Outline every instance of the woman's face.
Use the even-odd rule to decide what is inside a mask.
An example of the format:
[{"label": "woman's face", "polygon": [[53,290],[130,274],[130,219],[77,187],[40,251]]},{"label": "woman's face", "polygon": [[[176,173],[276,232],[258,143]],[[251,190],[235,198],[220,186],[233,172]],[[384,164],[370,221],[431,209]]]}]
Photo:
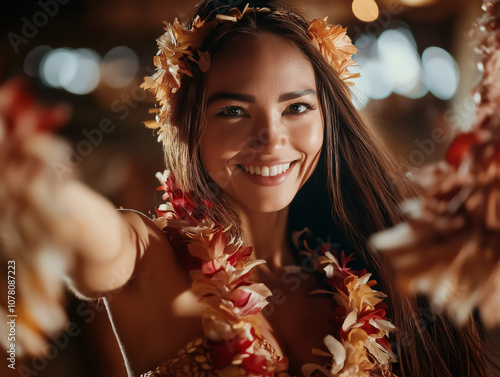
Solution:
[{"label": "woman's face", "polygon": [[278,211],[288,206],[300,188],[311,175],[317,164],[323,143],[323,118],[316,90],[315,74],[311,63],[292,42],[272,34],[263,34],[239,38],[230,44],[214,57],[206,82],[208,97],[206,120],[208,125],[201,141],[202,161],[209,175],[232,199],[238,208],[260,212]]}]

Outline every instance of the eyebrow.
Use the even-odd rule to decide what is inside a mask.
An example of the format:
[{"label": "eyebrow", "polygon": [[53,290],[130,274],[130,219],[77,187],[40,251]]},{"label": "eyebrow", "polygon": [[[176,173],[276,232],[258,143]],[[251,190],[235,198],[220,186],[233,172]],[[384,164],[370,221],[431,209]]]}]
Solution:
[{"label": "eyebrow", "polygon": [[251,103],[255,102],[255,96],[244,94],[238,93],[224,92],[220,92],[211,96],[207,101],[207,105],[209,105],[217,100],[228,99],[244,102]]},{"label": "eyebrow", "polygon": [[[250,103],[254,103],[256,100],[255,96],[240,93],[226,92],[218,92],[208,98],[207,102],[207,106],[214,102],[218,100],[222,100],[227,99],[233,100]],[[280,95],[279,100],[280,103],[297,98],[312,94],[316,96],[316,91],[312,89],[304,89],[286,93]]]},{"label": "eyebrow", "polygon": [[283,102],[301,97],[312,94],[316,96],[316,91],[311,89],[302,89],[304,90],[299,90],[288,93],[282,94],[279,98],[279,102]]}]

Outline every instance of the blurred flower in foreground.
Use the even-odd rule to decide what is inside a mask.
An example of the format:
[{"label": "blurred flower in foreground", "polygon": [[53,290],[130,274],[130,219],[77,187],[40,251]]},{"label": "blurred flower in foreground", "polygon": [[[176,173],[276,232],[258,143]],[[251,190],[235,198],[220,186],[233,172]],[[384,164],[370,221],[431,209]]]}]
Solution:
[{"label": "blurred flower in foreground", "polygon": [[[3,320],[0,324],[0,346],[9,350],[15,345],[16,357],[31,355],[44,355],[46,348],[46,337],[63,328],[66,323],[66,316],[63,304],[64,283],[62,278],[68,266],[68,262],[60,246],[55,244],[54,239],[69,235],[72,230],[61,225],[60,217],[63,210],[54,205],[54,196],[58,193],[55,181],[50,173],[50,161],[63,154],[63,143],[44,132],[56,129],[68,120],[71,110],[66,106],[41,107],[28,91],[24,79],[14,78],[0,86],[0,293],[0,316]],[[16,326],[10,326],[6,321],[10,320]]]},{"label": "blurred flower in foreground", "polygon": [[459,323],[464,323],[474,309],[478,309],[485,325],[491,327],[500,323],[500,0],[483,1],[484,15],[479,18],[471,32],[476,50],[483,57],[479,67],[484,73],[480,84],[473,90],[477,106],[477,117],[471,131],[457,135],[448,150],[445,161],[425,167],[415,177],[423,192],[422,198],[408,201],[401,206],[409,216],[410,220],[395,227],[372,236],[370,243],[377,249],[385,252],[397,268],[403,288],[428,295],[435,309],[448,311]]}]

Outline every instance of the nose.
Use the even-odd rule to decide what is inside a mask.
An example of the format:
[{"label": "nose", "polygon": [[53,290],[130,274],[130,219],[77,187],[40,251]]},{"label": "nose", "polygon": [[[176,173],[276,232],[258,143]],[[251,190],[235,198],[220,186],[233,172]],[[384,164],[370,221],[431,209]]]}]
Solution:
[{"label": "nose", "polygon": [[263,150],[271,154],[273,151],[278,150],[287,144],[288,134],[286,127],[281,121],[280,117],[272,114],[273,113],[264,113],[255,119],[254,129],[250,144],[251,146],[260,150]]}]

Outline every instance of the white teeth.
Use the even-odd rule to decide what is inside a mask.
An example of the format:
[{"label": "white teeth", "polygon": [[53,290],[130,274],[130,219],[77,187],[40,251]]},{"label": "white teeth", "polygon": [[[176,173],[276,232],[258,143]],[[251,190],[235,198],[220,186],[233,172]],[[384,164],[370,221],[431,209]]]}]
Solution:
[{"label": "white teeth", "polygon": [[290,167],[290,163],[286,163],[288,164],[277,165],[269,167],[266,166],[262,167],[258,167],[241,165],[242,168],[248,173],[262,176],[267,177],[271,176],[272,177],[281,174],[285,173]]}]

